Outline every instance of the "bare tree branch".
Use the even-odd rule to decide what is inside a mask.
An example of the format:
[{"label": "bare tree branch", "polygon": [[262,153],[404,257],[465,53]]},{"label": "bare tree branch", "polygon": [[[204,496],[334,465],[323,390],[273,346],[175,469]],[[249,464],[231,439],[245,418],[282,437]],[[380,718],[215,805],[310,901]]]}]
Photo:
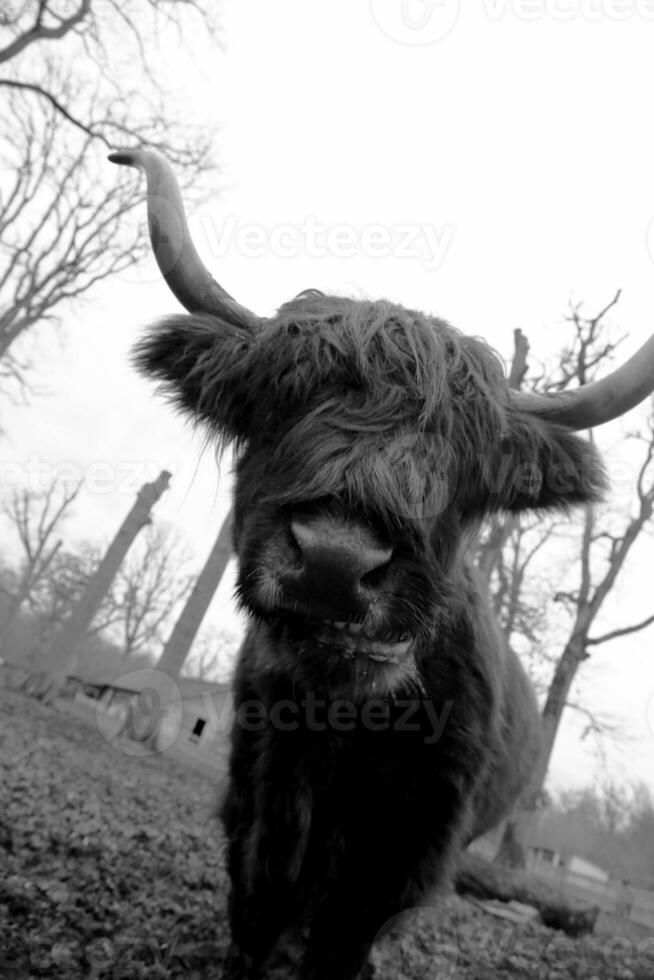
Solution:
[{"label": "bare tree branch", "polygon": [[159,45],[148,43],[153,34],[175,28],[181,41],[192,14],[211,33],[216,30],[212,6],[204,0],[129,0],[25,0],[0,18],[0,62],[8,66],[0,81],[4,97],[0,106],[0,160],[9,175],[0,188],[0,377],[14,380],[12,391],[30,391],[32,353],[14,345],[35,327],[56,323],[68,305],[86,296],[97,282],[137,264],[146,251],[147,234],[144,222],[135,223],[126,236],[127,220],[142,199],[131,174],[121,174],[106,163],[106,149],[143,144],[161,151],[175,164],[186,186],[195,182],[208,165],[212,136],[189,112],[174,111],[166,65],[158,57]]},{"label": "bare tree branch", "polygon": [[118,610],[117,622],[123,654],[126,658],[149,649],[162,642],[164,633],[174,613],[190,592],[194,580],[188,569],[189,559],[188,551],[179,537],[155,524],[147,529],[140,548],[119,572],[114,586],[115,604]]},{"label": "bare tree branch", "polygon": [[529,346],[528,339],[519,328],[514,330],[514,354],[511,367],[508,378],[508,383],[510,387],[517,390],[521,388],[524,379],[527,373],[528,368],[527,357],[529,350]]},{"label": "bare tree branch", "polygon": [[586,641],[586,645],[598,645],[609,641],[619,637],[641,631],[654,622],[654,615],[652,615],[636,624],[626,627],[619,628],[601,636],[597,637],[589,637]]},{"label": "bare tree branch", "polygon": [[7,87],[32,92],[47,100],[56,111],[68,121],[87,135],[101,140],[110,151],[115,148],[114,144],[98,129],[92,125],[86,124],[77,119],[52,93],[35,83],[31,83],[0,77],[0,87]]},{"label": "bare tree branch", "polygon": [[[553,602],[563,603],[570,618],[566,635],[555,659],[543,709],[545,751],[540,764],[535,771],[524,801],[528,807],[539,797],[562,715],[567,706],[585,714],[589,721],[588,732],[610,731],[587,707],[571,703],[569,695],[580,665],[589,657],[589,647],[636,632],[654,622],[653,615],[632,626],[619,627],[602,636],[590,637],[590,631],[626,564],[634,543],[651,521],[654,507],[654,418],[651,418],[648,435],[639,437],[645,446],[636,481],[636,510],[625,522],[621,531],[616,533],[614,514],[610,526],[605,525],[608,515],[596,505],[587,507],[583,519],[578,554],[578,580],[575,586],[554,590]],[[604,340],[605,316],[618,302],[620,295],[618,291],[596,316],[585,316],[580,305],[572,306],[568,319],[574,330],[574,340],[561,353],[557,372],[544,378],[543,385],[566,387],[573,379],[582,384],[591,380],[596,367],[610,357],[616,345]],[[519,559],[513,551],[513,565],[505,565],[518,584],[513,600],[516,607],[531,601],[524,591],[525,576]],[[507,621],[509,642],[513,644],[517,618],[514,613]],[[510,547],[520,547],[520,541],[511,540]]]},{"label": "bare tree branch", "polygon": [[47,0],[41,0],[38,5],[37,15],[32,27],[23,32],[9,44],[0,50],[0,63],[6,62],[15,58],[33,43],[43,40],[58,40],[64,37],[78,25],[89,13],[91,6],[91,0],[81,0],[79,8],[67,18],[60,19],[58,23],[51,27],[44,26],[43,21],[47,8]]},{"label": "bare tree branch", "polygon": [[10,602],[0,629],[0,645],[6,643],[15,619],[25,602],[29,602],[33,594],[54,563],[62,544],[61,540],[54,540],[80,491],[81,483],[67,489],[56,481],[52,481],[43,493],[27,489],[15,490],[2,505],[1,509],[17,536],[23,555],[22,570],[16,589],[10,596]]},{"label": "bare tree branch", "polygon": [[[101,561],[101,553],[97,547],[83,543],[72,549],[60,550],[48,569],[46,574],[42,575],[29,597],[29,607],[37,619],[39,644],[42,650],[46,649],[76,603],[80,598]],[[117,621],[119,613],[113,593],[108,592],[87,634],[94,635],[102,632]]]},{"label": "bare tree branch", "polygon": [[587,724],[580,738],[583,740],[592,734],[601,739],[608,733],[616,736],[619,732],[619,727],[613,719],[606,715],[600,715],[592,711],[586,706],[580,704],[574,701],[566,700],[565,707],[581,715],[587,719]]}]

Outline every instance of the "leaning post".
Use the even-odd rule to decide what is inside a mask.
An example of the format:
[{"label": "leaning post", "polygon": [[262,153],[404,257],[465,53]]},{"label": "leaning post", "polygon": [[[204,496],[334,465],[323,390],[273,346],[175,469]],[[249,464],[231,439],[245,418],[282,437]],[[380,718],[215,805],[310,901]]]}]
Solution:
[{"label": "leaning post", "polygon": [[155,669],[163,671],[172,677],[179,675],[210,604],[224,573],[232,552],[232,515],[231,510],[224,520],[214,544],[205,564],[199,575],[159,659],[155,665]]},{"label": "leaning post", "polygon": [[145,483],[138,493],[136,501],[121,526],[79,600],[74,607],[54,640],[49,656],[49,665],[46,673],[36,690],[37,697],[47,703],[53,703],[60,691],[70,667],[74,664],[81,644],[130,547],[141,529],[149,523],[152,508],[169,485],[171,474],[164,470],[153,483]]}]

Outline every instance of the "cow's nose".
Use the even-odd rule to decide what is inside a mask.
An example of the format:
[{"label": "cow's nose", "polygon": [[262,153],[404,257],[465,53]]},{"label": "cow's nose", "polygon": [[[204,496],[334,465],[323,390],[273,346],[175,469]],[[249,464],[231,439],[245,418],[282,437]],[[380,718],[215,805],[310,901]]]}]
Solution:
[{"label": "cow's nose", "polygon": [[294,517],[290,524],[290,532],[301,558],[300,567],[284,580],[284,590],[291,599],[303,601],[320,617],[338,619],[364,615],[379,585],[392,556],[392,547],[381,541],[373,531],[364,524],[330,517],[316,517],[306,518]]}]

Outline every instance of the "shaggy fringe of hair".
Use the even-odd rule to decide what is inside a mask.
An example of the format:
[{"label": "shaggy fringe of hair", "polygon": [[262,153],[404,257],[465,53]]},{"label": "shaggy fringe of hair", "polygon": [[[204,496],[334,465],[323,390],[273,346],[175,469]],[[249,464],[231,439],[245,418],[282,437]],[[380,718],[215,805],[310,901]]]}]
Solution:
[{"label": "shaggy fringe of hair", "polygon": [[[136,368],[160,381],[163,389],[179,409],[200,417],[226,440],[249,440],[272,415],[276,423],[301,410],[326,391],[347,400],[340,421],[353,431],[380,431],[409,422],[423,430],[437,428],[444,436],[452,425],[454,402],[463,399],[488,416],[489,406],[501,425],[503,374],[501,360],[484,341],[465,336],[445,322],[385,301],[359,301],[312,291],[288,302],[254,334],[207,315],[171,316],[154,325],[134,349]],[[469,425],[478,413],[467,412]]]},{"label": "shaggy fringe of hair", "polygon": [[361,389],[375,400],[383,393],[383,403],[405,418],[408,399],[420,428],[432,428],[439,414],[451,408],[452,399],[477,400],[481,398],[497,400],[497,389],[504,380],[503,366],[496,353],[484,341],[466,336],[444,321],[387,301],[352,300],[311,291],[303,294],[282,306],[269,327],[276,339],[287,341],[281,346],[274,345],[273,360],[268,366],[274,376],[276,387],[292,400],[302,398],[304,392],[321,389],[336,376]]},{"label": "shaggy fringe of hair", "polygon": [[[600,495],[604,480],[593,449],[568,431],[513,410],[500,357],[482,340],[465,336],[446,322],[386,301],[356,300],[309,291],[286,303],[254,332],[206,315],[172,316],[151,328],[134,350],[135,366],[160,382],[163,390],[178,408],[207,425],[220,453],[227,444],[271,448],[271,490],[281,474],[294,477],[273,491],[285,497],[289,488],[309,500],[326,492],[373,504],[406,517],[406,501],[420,505],[420,496],[427,487],[426,509],[433,515],[446,508],[445,496],[474,509],[564,506]],[[540,492],[551,471],[565,470],[566,488]],[[516,466],[534,464],[533,477],[521,475],[522,485],[516,484]],[[448,486],[432,474],[446,475]]]}]

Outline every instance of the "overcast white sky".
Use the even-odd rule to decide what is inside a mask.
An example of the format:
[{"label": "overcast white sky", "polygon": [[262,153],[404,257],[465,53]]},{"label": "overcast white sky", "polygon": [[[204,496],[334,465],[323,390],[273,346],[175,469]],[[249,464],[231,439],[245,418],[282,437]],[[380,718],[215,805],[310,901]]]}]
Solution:
[{"label": "overcast white sky", "polygon": [[[174,46],[165,52],[178,98],[219,132],[216,196],[192,218],[197,246],[216,276],[243,302],[264,315],[305,287],[392,299],[439,314],[467,332],[482,335],[508,357],[515,326],[527,330],[534,353],[544,356],[559,347],[566,333],[561,321],[569,299],[584,299],[593,313],[621,286],[624,295],[613,319],[616,337],[626,332],[625,357],[654,331],[654,129],[650,104],[654,85],[654,3],[649,0],[525,0],[513,3],[490,0],[466,9],[452,0],[315,0],[310,4],[296,0],[231,0],[223,5],[224,50],[218,50],[199,34],[191,40],[192,62]],[[64,345],[50,341],[39,379],[44,394],[3,413],[7,438],[0,445],[3,479],[28,478],[69,465],[88,477],[70,532],[98,540],[109,540],[141,483],[167,467],[174,482],[156,512],[188,534],[200,562],[206,556],[228,506],[229,473],[218,475],[210,451],[199,460],[200,441],[129,368],[127,353],[144,323],[177,307],[150,264],[96,290],[85,306],[65,315]],[[654,781],[654,635],[654,630],[601,647],[581,672],[579,687],[590,709],[612,714],[631,741],[606,747],[613,777]],[[603,622],[608,629],[653,612],[652,537],[642,542]],[[601,776],[601,764],[589,740],[581,743],[579,722],[571,718],[560,733],[551,772],[553,786],[578,785]],[[229,598],[234,576],[227,576],[209,612],[209,621],[239,629]],[[620,425],[606,426],[600,441],[612,448],[608,462],[615,473],[623,446]],[[616,507],[629,499],[622,474],[616,484]],[[116,174],[109,163],[98,178],[109,187]]]}]

